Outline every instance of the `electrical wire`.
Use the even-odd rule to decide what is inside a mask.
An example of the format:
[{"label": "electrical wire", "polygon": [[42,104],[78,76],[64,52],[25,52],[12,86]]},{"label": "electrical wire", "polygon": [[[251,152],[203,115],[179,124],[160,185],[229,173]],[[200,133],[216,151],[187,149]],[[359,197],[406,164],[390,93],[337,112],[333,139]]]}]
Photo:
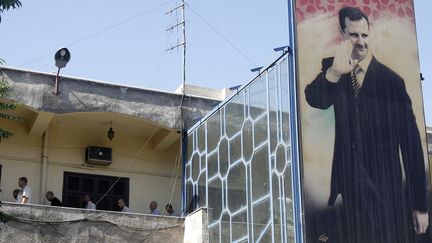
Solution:
[{"label": "electrical wire", "polygon": [[[153,75],[153,77],[149,85],[150,88],[153,88],[153,83],[154,83],[159,72],[159,69],[164,56],[165,56],[166,51],[164,50],[162,50],[161,54],[158,60],[155,71]],[[166,37],[165,45],[167,45],[169,40],[169,36],[167,33],[167,39]]]},{"label": "electrical wire", "polygon": [[[101,30],[70,43],[66,47],[72,46],[87,40],[119,26],[142,16],[150,12],[160,8],[173,1],[174,0],[170,0],[142,12],[119,22],[109,26]],[[208,26],[215,32],[227,43],[241,55],[245,59],[250,63],[255,66],[257,65],[243,52],[232,42],[211,24],[201,15],[190,6],[189,4],[185,3],[185,5]],[[176,159],[176,164],[173,169],[171,176],[170,183],[171,190],[168,202],[171,203],[172,198],[177,180],[177,176],[174,176],[175,172],[178,171],[179,166],[181,161],[179,158],[179,153],[182,151],[179,148]],[[46,54],[32,59],[24,64],[20,65],[20,67],[25,66],[31,63],[46,57],[55,53],[55,50]],[[135,161],[137,157],[142,151],[147,144],[148,139],[132,159],[126,169],[128,169],[132,166]],[[120,176],[107,191],[96,203],[96,205],[105,198],[105,197],[112,189],[121,178]],[[160,56],[155,73],[152,82],[153,83],[159,69],[160,63],[162,59],[163,55]],[[171,184],[174,177],[174,182],[171,188]],[[149,138],[151,137],[156,130],[153,130],[152,134]],[[183,104],[183,98],[181,102]],[[183,118],[181,122],[183,124]],[[184,124],[181,125],[184,126]]]},{"label": "electrical wire", "polygon": [[251,60],[253,59],[250,58],[243,52],[233,43],[219,31],[212,25],[202,16],[196,11],[188,4],[186,3],[185,5],[196,15],[207,25],[214,31],[226,42],[233,48],[244,58],[251,64],[254,66],[258,66]]},{"label": "electrical wire", "polygon": [[[171,204],[173,195],[174,193],[176,183],[177,179],[177,175],[176,177],[175,174],[178,170],[178,166],[180,161],[181,161],[180,155],[181,151],[181,147],[180,147],[179,147],[175,161],[175,165],[174,165],[170,179],[169,188],[170,192],[169,197],[167,201],[168,204]],[[174,183],[171,182],[174,180]],[[180,145],[181,146],[181,142]]]},{"label": "electrical wire", "polygon": [[[131,160],[126,168],[127,171],[134,163],[135,163],[136,159],[141,153],[150,140],[150,138],[152,138],[154,134],[157,130],[158,129],[154,129],[151,134],[147,139],[140,149],[139,150],[135,155],[132,160]],[[111,191],[121,178],[122,177],[118,177],[116,181],[113,184],[106,192],[96,203],[95,205],[97,206],[100,201],[104,199],[107,194]]]},{"label": "electrical wire", "polygon": [[[107,27],[92,34],[86,36],[78,40],[72,42],[65,46],[66,47],[70,47],[77,44],[94,37],[99,35],[107,31],[126,23],[142,16],[160,8],[174,1],[175,0],[170,0],[165,2],[164,2],[152,8],[146,10],[138,14],[121,21],[117,23],[111,25]],[[19,67],[23,67],[29,64],[49,56],[53,55],[56,51],[52,51],[48,53],[34,58],[18,66]]]}]

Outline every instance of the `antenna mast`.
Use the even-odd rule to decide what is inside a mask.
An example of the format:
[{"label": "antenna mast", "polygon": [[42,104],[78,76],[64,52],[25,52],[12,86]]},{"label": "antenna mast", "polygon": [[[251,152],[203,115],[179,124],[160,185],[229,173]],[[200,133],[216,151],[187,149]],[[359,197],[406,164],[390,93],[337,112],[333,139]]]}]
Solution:
[{"label": "antenna mast", "polygon": [[[179,47],[183,47],[182,66],[182,95],[180,104],[179,108],[180,112],[180,134],[181,134],[180,138],[181,148],[180,146],[181,151],[182,171],[182,176],[184,179],[185,164],[184,164],[186,153],[186,145],[187,145],[186,141],[187,137],[185,129],[185,121],[184,117],[183,104],[185,98],[185,94],[186,72],[186,32],[185,9],[185,0],[181,0],[180,5],[176,7],[165,13],[167,15],[177,11],[181,9],[181,22],[177,22],[176,24],[170,26],[165,30],[168,32],[181,26],[182,30],[182,42],[168,48],[166,51],[171,51],[174,49],[178,49]],[[182,211],[186,211],[186,193],[185,189],[184,180],[182,180]]]},{"label": "antenna mast", "polygon": [[176,24],[170,26],[165,30],[168,32],[181,26],[182,30],[182,42],[176,45],[170,47],[165,51],[171,51],[180,47],[183,47],[182,66],[182,96],[183,94],[182,100],[182,104],[185,93],[186,73],[186,51],[187,47],[186,42],[186,31],[185,10],[185,2],[186,1],[182,0],[181,1],[180,5],[172,9],[165,13],[166,15],[171,14],[180,10],[181,10],[181,22],[177,22]]}]

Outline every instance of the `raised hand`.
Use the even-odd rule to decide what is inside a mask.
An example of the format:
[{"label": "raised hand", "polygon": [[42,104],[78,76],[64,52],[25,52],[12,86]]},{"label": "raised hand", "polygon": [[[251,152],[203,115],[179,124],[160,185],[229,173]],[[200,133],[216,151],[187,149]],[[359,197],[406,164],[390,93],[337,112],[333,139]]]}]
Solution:
[{"label": "raised hand", "polygon": [[353,46],[350,40],[345,40],[338,46],[337,51],[333,61],[333,63],[329,70],[333,76],[341,78],[340,77],[343,75],[352,71],[354,67],[358,62],[358,60],[353,60],[351,56],[352,54]]}]

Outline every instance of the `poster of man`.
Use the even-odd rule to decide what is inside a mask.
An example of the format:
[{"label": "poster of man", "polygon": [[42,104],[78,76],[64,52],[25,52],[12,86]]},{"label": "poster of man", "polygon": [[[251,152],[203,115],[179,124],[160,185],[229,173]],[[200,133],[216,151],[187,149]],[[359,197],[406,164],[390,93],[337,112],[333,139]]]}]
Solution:
[{"label": "poster of man", "polygon": [[314,1],[296,0],[297,55],[302,143],[305,228],[306,242],[393,243],[430,242],[429,215],[429,204],[428,198],[430,190],[423,108],[413,5],[412,1],[389,0],[361,1],[346,0],[334,1]]}]

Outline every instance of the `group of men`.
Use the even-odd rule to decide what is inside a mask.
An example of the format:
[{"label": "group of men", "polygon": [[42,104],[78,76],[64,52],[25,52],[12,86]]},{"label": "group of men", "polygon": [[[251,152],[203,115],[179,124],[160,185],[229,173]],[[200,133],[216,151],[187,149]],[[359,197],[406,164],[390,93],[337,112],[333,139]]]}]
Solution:
[{"label": "group of men", "polygon": [[[13,192],[13,196],[17,203],[26,204],[31,204],[31,188],[27,185],[28,181],[26,177],[19,177],[18,183],[19,189],[15,189]],[[50,203],[51,206],[63,206],[62,202],[56,197],[52,191],[48,191],[46,194],[46,198]],[[85,209],[97,210],[96,205],[97,204],[93,203],[91,195],[87,194],[83,196],[83,200]],[[117,201],[117,205],[121,213],[122,212],[131,212],[124,199],[120,199]],[[150,210],[150,214],[155,215],[162,215],[160,211],[157,207],[158,206],[156,201],[152,201],[149,206]],[[175,212],[171,204],[166,204],[165,209],[166,211],[165,216],[179,216],[181,215]]]},{"label": "group of men", "polygon": [[[85,208],[87,209],[96,210],[96,204],[93,203],[90,195],[86,194],[85,196],[84,194],[83,200],[85,204]],[[120,199],[117,201],[117,205],[121,213],[122,212],[131,212],[130,208],[126,205],[126,203],[124,199]],[[158,205],[156,201],[151,201],[150,206],[149,204],[150,214],[155,215],[162,215],[160,211],[157,207]],[[176,212],[175,212],[172,205],[170,204],[166,204],[165,208],[166,212],[165,216],[179,216],[181,215]]]},{"label": "group of men", "polygon": [[[20,177],[18,181],[19,190],[18,188],[13,191],[13,196],[15,200],[15,202],[23,204],[31,204],[31,197],[32,199],[31,193],[31,188],[27,185],[28,181],[26,177]],[[62,202],[56,197],[55,197],[53,192],[52,191],[48,191],[47,193],[46,191],[46,198],[50,203],[51,206],[62,206]]]}]

